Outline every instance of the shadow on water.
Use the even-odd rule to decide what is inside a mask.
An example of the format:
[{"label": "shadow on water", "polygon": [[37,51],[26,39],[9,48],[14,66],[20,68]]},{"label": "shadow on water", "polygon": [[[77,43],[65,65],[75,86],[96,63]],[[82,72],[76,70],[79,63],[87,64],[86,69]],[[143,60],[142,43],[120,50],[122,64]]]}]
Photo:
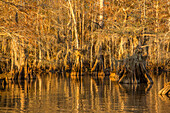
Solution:
[{"label": "shadow on water", "polygon": [[10,82],[10,83],[4,86],[0,87],[0,112],[14,112],[12,113],[19,112],[38,112],[42,113],[47,112],[104,112],[102,113],[109,112],[128,112],[126,113],[133,112],[139,113],[146,112],[144,113],[151,112],[158,113],[169,112],[170,108],[167,106],[170,106],[170,98],[167,96],[159,96],[158,92],[164,85],[167,79],[167,74],[163,74],[158,76],[152,76],[154,84],[119,84],[111,80],[108,76],[104,77],[93,77],[88,75],[79,77],[72,77],[68,76],[64,77],[63,75],[47,74],[49,75],[44,75],[38,76],[38,78],[34,80],[26,81],[26,80],[14,82],[14,83]]}]

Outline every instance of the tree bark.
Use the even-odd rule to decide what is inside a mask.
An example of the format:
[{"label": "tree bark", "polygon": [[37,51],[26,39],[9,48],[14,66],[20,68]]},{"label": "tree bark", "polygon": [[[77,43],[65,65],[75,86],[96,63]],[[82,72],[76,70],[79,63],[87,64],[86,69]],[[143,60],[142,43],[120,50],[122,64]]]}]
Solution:
[{"label": "tree bark", "polygon": [[103,19],[104,15],[104,0],[99,0],[99,24],[102,29],[104,27],[104,23]]}]

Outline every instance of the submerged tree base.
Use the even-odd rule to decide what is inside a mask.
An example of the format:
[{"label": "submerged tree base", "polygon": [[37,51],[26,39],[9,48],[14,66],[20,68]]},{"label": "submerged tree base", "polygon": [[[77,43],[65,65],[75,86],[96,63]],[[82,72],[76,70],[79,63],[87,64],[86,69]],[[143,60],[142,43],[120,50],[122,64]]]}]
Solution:
[{"label": "submerged tree base", "polygon": [[142,47],[141,49],[140,47],[136,49],[134,54],[133,55],[129,57],[124,60],[123,59],[122,65],[123,65],[121,69],[120,68],[119,76],[120,74],[119,81],[121,83],[153,83],[152,79],[149,75],[146,69],[146,60],[147,56],[143,56],[142,53]]},{"label": "submerged tree base", "polygon": [[[117,72],[117,74],[115,70],[112,70],[108,68],[105,68],[103,62],[105,61],[102,59],[97,59],[96,62],[91,70],[91,72],[88,71],[82,72],[81,66],[80,65],[78,69],[75,69],[75,67],[70,68],[69,70],[71,70],[68,75],[72,76],[70,77],[75,77],[85,75],[82,73],[87,73],[92,75],[93,76],[102,77],[109,76],[112,81],[118,81],[120,83],[132,84],[135,83],[135,84],[142,83],[153,83],[152,79],[149,75],[146,68],[146,60],[147,56],[142,55],[142,48],[139,47],[135,49],[135,53],[131,56],[130,56],[125,59],[121,60],[116,60],[115,58],[115,62],[119,62],[120,66],[115,69],[120,71]],[[75,71],[76,70],[78,71]]]}]

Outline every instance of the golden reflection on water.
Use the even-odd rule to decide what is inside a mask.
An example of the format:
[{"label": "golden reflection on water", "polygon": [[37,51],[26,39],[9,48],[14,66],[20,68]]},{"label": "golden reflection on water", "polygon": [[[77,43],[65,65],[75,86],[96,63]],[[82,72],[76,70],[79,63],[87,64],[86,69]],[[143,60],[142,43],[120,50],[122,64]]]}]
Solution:
[{"label": "golden reflection on water", "polygon": [[19,81],[14,83],[10,83],[4,87],[0,87],[0,113],[13,112],[11,113],[20,112],[30,112],[34,113],[35,112],[46,113],[53,112],[51,113],[60,112],[72,112],[76,113],[81,112],[92,112],[97,113],[104,112],[102,113],[109,112],[120,112],[127,113],[132,112],[141,113],[145,113],[149,112],[154,113],[166,113],[170,111],[170,98],[167,96],[159,96],[158,92],[164,85],[167,79],[167,75],[165,74],[158,76],[152,77],[155,84],[133,84],[135,85],[127,84],[119,84],[113,81],[108,77],[101,78],[103,77],[96,78],[98,77],[85,76],[77,78],[75,77],[68,77],[70,76],[64,77],[63,76],[48,74],[50,75],[39,75],[36,80],[26,81]]}]

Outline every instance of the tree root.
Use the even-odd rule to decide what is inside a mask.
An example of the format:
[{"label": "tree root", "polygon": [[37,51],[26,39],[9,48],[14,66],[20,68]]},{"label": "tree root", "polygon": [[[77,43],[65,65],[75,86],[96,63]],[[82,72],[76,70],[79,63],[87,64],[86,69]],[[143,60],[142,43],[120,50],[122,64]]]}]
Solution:
[{"label": "tree root", "polygon": [[158,92],[159,95],[170,95],[170,82],[168,82],[165,87]]}]

